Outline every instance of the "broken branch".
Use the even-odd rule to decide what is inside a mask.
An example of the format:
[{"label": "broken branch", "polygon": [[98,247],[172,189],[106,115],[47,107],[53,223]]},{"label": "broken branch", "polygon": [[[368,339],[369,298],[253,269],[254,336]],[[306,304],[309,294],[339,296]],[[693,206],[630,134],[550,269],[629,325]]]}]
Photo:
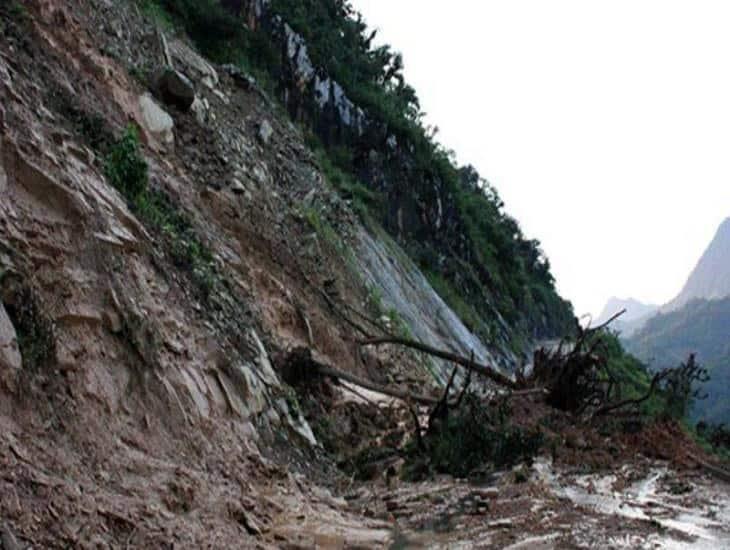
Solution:
[{"label": "broken branch", "polygon": [[671,370],[664,370],[664,371],[657,373],[652,379],[650,386],[645,394],[638,398],[624,400],[614,404],[606,405],[597,410],[594,416],[601,416],[622,408],[633,405],[638,405],[649,399],[656,390],[659,383],[670,374]]}]

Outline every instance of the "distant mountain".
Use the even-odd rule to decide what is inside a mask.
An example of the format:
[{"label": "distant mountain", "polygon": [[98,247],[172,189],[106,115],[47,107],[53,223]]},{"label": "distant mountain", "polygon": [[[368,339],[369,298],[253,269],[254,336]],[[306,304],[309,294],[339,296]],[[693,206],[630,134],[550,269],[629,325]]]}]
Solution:
[{"label": "distant mountain", "polygon": [[602,324],[619,312],[625,309],[626,311],[621,317],[613,322],[611,327],[620,332],[623,337],[627,337],[634,333],[650,317],[658,311],[658,306],[651,304],[646,304],[632,298],[624,299],[615,297],[611,297],[604,307],[601,313],[596,319],[593,324],[595,326]]},{"label": "distant mountain", "polygon": [[687,358],[690,353],[696,353],[698,361],[710,370],[711,380],[704,386],[709,398],[696,403],[692,413],[695,419],[703,418],[710,421],[730,423],[730,217],[720,225],[715,236],[690,275],[682,291],[671,301],[660,308],[658,313],[639,321],[633,333],[625,331],[622,335],[628,349],[652,368],[658,369],[678,365]]},{"label": "distant mountain", "polygon": [[730,297],[718,300],[692,300],[681,308],[659,314],[646,321],[645,326],[625,342],[628,349],[641,360],[647,362],[652,369],[677,366],[688,357],[689,353],[696,353],[698,361],[710,371],[711,378],[704,389],[709,395],[707,399],[696,402],[692,414],[695,419],[703,418],[715,422],[724,422],[730,424]]},{"label": "distant mountain", "polygon": [[602,312],[593,324],[602,324],[617,312],[626,309],[626,313],[612,324],[612,328],[620,332],[622,338],[629,339],[638,331],[657,313],[667,313],[681,309],[693,300],[714,300],[730,297],[730,218],[727,218],[719,227],[713,239],[694,268],[680,293],[672,300],[661,307],[643,303],[632,298],[624,299],[613,297],[609,299]]},{"label": "distant mountain", "polygon": [[679,295],[661,309],[664,311],[673,311],[681,308],[693,299],[705,299],[709,300],[725,298],[730,295],[730,218],[727,218],[721,225],[712,241],[700,259]]}]

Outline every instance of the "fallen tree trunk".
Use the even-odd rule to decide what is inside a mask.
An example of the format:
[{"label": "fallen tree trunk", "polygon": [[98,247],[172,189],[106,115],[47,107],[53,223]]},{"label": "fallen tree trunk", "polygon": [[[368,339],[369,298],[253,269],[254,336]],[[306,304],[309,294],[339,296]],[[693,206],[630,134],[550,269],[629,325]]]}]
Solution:
[{"label": "fallen tree trunk", "polygon": [[381,338],[371,338],[357,342],[362,346],[377,346],[387,344],[401,345],[454,363],[462,366],[476,373],[486,377],[500,385],[512,389],[517,389],[517,383],[513,380],[496,369],[492,367],[478,363],[470,359],[447,351],[437,349],[417,341],[390,336]]},{"label": "fallen tree trunk", "polygon": [[317,364],[319,373],[325,376],[333,377],[353,384],[369,390],[396,398],[424,405],[436,405],[439,401],[438,399],[404,390],[393,388],[378,384],[373,382],[322,364]]},{"label": "fallen tree trunk", "polygon": [[382,385],[322,363],[313,358],[310,349],[303,347],[299,347],[288,352],[279,365],[279,369],[285,382],[293,386],[305,384],[310,380],[314,374],[335,378],[353,384],[362,388],[409,402],[430,406],[436,405],[440,401],[433,397],[416,393],[403,389]]}]

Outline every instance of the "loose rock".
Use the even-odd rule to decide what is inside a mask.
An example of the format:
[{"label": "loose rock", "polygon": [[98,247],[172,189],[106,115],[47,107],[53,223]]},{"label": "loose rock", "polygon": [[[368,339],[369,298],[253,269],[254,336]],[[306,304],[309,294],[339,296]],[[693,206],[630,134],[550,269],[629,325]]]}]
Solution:
[{"label": "loose rock", "polygon": [[263,120],[260,124],[259,129],[258,136],[260,140],[264,145],[268,145],[270,141],[274,131],[271,125],[267,120]]},{"label": "loose rock", "polygon": [[153,89],[157,97],[167,104],[175,106],[183,111],[189,111],[195,100],[195,88],[191,81],[183,74],[171,68],[164,68],[157,71],[153,77]]},{"label": "loose rock", "polygon": [[146,130],[165,144],[170,144],[174,142],[174,135],[173,130],[174,126],[174,122],[170,115],[156,103],[150,94],[144,93],[139,99],[139,104],[144,126]]}]

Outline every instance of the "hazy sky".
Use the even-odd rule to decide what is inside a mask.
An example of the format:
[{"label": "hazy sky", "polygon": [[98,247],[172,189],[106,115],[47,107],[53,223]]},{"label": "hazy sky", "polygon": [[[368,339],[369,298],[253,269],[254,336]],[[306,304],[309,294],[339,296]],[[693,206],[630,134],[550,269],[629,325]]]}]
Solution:
[{"label": "hazy sky", "polygon": [[372,27],[380,28],[379,41],[389,43],[404,54],[407,80],[417,89],[428,122],[439,126],[441,143],[456,151],[460,162],[473,164],[497,189],[528,237],[539,239],[551,261],[560,292],[575,304],[577,314],[598,312],[610,295],[663,303],[675,296],[722,220],[730,213],[730,2],[695,0],[568,1],[522,0],[352,0]]}]

